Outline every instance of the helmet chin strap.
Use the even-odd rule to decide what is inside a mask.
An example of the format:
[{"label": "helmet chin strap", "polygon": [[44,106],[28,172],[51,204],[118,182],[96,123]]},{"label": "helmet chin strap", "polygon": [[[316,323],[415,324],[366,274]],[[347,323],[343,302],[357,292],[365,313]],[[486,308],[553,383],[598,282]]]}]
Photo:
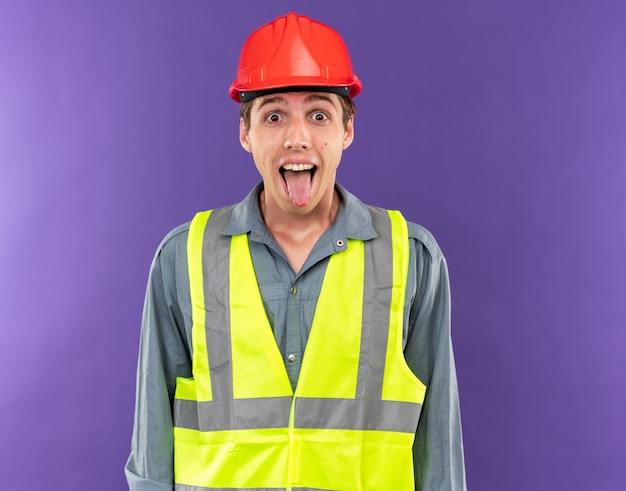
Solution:
[{"label": "helmet chin strap", "polygon": [[275,93],[294,92],[317,92],[334,93],[344,97],[350,97],[350,87],[346,86],[290,86],[288,87],[281,87],[252,91],[243,91],[239,92],[239,98],[242,103],[248,102],[258,97]]}]

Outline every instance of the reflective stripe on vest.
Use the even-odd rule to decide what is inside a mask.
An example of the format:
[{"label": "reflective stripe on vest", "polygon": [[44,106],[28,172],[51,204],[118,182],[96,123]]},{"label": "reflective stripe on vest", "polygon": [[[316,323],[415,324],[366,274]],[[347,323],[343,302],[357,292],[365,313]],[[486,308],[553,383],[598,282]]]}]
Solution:
[{"label": "reflective stripe on vest", "polygon": [[426,388],[411,372],[402,354],[402,336],[409,251],[407,225],[400,213],[369,207],[378,238],[369,241],[349,240],[346,250],[333,254],[329,259],[294,394],[262,302],[251,259],[247,235],[229,237],[221,234],[231,218],[232,207],[197,214],[189,227],[188,256],[192,309],[193,379],[178,378],[174,403],[175,473],[177,491],[256,489],[343,490],[413,490],[412,445]]}]

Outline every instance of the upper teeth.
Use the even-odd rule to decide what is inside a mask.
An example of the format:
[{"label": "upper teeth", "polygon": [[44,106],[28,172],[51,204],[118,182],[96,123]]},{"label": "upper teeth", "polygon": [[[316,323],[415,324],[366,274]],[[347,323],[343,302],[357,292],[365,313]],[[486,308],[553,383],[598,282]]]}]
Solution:
[{"label": "upper teeth", "polygon": [[292,171],[298,171],[311,170],[314,166],[311,164],[294,164],[288,163],[290,164],[286,164],[281,167],[285,170]]}]

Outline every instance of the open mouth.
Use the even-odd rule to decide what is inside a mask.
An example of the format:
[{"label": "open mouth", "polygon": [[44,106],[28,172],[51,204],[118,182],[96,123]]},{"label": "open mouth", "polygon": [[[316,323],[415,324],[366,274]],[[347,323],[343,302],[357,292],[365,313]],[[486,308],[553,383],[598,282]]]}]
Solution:
[{"label": "open mouth", "polygon": [[315,165],[308,163],[286,163],[279,169],[286,186],[288,194],[292,201],[297,206],[303,206],[308,203],[311,191],[313,177],[317,168]]}]

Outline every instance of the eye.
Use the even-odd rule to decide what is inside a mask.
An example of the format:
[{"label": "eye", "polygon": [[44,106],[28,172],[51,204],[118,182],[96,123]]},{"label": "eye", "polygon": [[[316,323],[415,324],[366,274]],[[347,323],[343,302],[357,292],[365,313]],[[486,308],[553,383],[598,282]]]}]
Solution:
[{"label": "eye", "polygon": [[323,112],[317,111],[319,112],[314,112],[311,117],[312,117],[313,120],[317,122],[324,122],[328,120],[329,119],[327,114]]},{"label": "eye", "polygon": [[272,112],[266,116],[265,121],[268,123],[276,123],[282,120],[280,113]]}]

